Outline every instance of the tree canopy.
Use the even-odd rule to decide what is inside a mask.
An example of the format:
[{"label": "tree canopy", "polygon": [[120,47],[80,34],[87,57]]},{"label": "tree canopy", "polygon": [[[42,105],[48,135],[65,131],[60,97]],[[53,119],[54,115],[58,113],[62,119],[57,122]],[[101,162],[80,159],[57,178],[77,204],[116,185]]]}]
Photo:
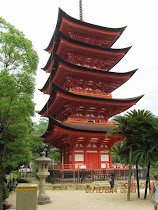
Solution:
[{"label": "tree canopy", "polygon": [[[8,173],[12,170],[16,169],[22,164],[27,163],[31,158],[31,153],[29,149],[31,138],[31,127],[32,125],[30,117],[34,115],[34,108],[33,95],[35,87],[35,76],[38,63],[38,56],[36,52],[33,47],[32,42],[26,38],[23,33],[18,30],[13,26],[0,17],[0,194],[3,196],[2,190],[5,173]],[[0,204],[3,198],[0,196]]]},{"label": "tree canopy", "polygon": [[48,119],[46,118],[40,118],[39,122],[38,123],[34,122],[33,125],[33,129],[32,133],[33,137],[32,146],[32,152],[34,156],[34,158],[39,156],[42,153],[40,152],[46,151],[46,156],[47,156],[52,159],[54,159],[56,164],[59,164],[60,162],[60,151],[59,153],[58,149],[52,147],[52,145],[43,143],[43,138],[40,137],[46,132],[48,125]]},{"label": "tree canopy", "polygon": [[[131,162],[137,166],[138,165],[148,168],[147,173],[147,175],[145,197],[146,199],[147,185],[148,185],[149,173],[150,163],[155,163],[158,159],[157,152],[158,154],[158,125],[157,121],[154,117],[150,111],[141,110],[135,111],[137,110],[135,110],[128,112],[123,116],[117,116],[116,115],[115,120],[117,124],[117,128],[109,132],[109,135],[113,133],[120,133],[125,139],[124,143],[119,143],[115,145],[114,146],[111,150],[111,153],[118,154],[120,158],[120,160],[127,164],[128,162],[129,164],[129,169],[130,171]],[[129,182],[130,180],[130,174],[132,173],[129,173]]]}]

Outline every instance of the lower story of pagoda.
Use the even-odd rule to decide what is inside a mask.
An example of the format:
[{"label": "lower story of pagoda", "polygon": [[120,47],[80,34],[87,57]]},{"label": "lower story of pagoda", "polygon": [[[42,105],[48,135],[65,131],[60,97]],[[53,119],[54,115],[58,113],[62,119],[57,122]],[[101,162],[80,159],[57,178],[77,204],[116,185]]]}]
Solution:
[{"label": "lower story of pagoda", "polygon": [[[60,162],[62,167],[65,167],[59,169],[104,169],[112,167],[112,157],[109,152],[109,151],[114,144],[119,141],[123,141],[122,137],[118,134],[113,134],[107,137],[107,131],[113,129],[115,126],[112,124],[102,123],[104,124],[93,123],[83,124],[77,123],[79,124],[67,123],[61,123],[57,121],[50,117],[49,125],[46,133],[41,137],[45,138],[43,142],[49,144],[54,147],[59,149],[61,157],[61,161]],[[55,168],[58,169],[60,168]]]},{"label": "lower story of pagoda", "polygon": [[106,149],[104,145],[103,145],[100,147],[98,147],[94,144],[90,144],[86,147],[82,146],[82,144],[75,144],[77,145],[73,148],[69,148],[69,147],[61,149],[61,164],[64,164],[65,168],[70,169],[102,169],[107,167],[112,164],[112,159],[111,155],[108,154],[108,150],[106,153],[105,151]]}]

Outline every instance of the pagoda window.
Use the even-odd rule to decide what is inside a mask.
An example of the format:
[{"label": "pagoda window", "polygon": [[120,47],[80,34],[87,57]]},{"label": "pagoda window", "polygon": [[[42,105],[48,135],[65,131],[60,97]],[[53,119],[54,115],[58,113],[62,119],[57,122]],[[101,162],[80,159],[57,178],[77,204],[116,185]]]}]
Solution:
[{"label": "pagoda window", "polygon": [[96,117],[92,114],[87,114],[86,117]]},{"label": "pagoda window", "polygon": [[88,90],[93,91],[92,88],[87,88],[84,90]]},{"label": "pagoda window", "polygon": [[82,139],[83,141],[84,137],[80,137],[77,139]]},{"label": "pagoda window", "polygon": [[88,120],[88,122],[96,123],[95,122],[95,120]]},{"label": "pagoda window", "polygon": [[97,147],[94,143],[93,146],[95,149]]},{"label": "pagoda window", "polygon": [[105,163],[101,163],[101,168],[105,168],[106,166],[106,164]]},{"label": "pagoda window", "polygon": [[68,54],[67,52],[67,57],[63,58],[65,59],[69,62],[76,65],[81,66],[85,66],[85,65],[89,68],[101,69],[102,70],[108,71],[108,69],[106,65],[112,65],[110,64],[115,62],[111,60],[108,60],[104,59],[93,57],[92,55],[91,59],[89,56],[88,59],[85,55],[83,58],[83,56],[78,54],[74,52],[69,52]]},{"label": "pagoda window", "polygon": [[104,118],[104,116],[102,115],[97,116],[100,118]]},{"label": "pagoda window", "polygon": [[80,113],[77,113],[76,116],[84,116]]},{"label": "pagoda window", "polygon": [[109,161],[109,155],[105,154],[101,154],[101,161]]},{"label": "pagoda window", "polygon": [[93,107],[88,108],[91,109],[95,110],[97,108]]},{"label": "pagoda window", "polygon": [[84,161],[84,155],[82,154],[75,154],[75,161]]},{"label": "pagoda window", "polygon": [[101,92],[101,90],[99,89],[94,90],[97,92]]}]

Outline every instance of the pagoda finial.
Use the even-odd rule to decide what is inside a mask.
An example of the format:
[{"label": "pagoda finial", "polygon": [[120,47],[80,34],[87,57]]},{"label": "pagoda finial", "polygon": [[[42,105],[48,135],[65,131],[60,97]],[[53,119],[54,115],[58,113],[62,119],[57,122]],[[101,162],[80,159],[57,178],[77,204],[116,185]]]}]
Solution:
[{"label": "pagoda finial", "polygon": [[79,7],[80,13],[79,14],[81,22],[82,20],[83,22],[83,11],[82,4],[82,0],[79,0]]}]

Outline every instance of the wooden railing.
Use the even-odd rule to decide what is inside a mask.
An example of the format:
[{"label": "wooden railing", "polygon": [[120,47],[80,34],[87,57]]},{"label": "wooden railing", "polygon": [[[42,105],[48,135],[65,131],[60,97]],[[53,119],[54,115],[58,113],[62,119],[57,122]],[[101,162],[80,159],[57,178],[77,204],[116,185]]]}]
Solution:
[{"label": "wooden railing", "polygon": [[[75,170],[80,169],[91,169],[91,170],[93,169],[92,164],[65,164],[53,165],[49,164],[49,170],[66,170],[77,169]],[[106,163],[105,168],[101,168],[101,170],[107,169],[105,170],[118,169],[128,169],[128,166],[126,166],[123,164],[107,164]]]}]

